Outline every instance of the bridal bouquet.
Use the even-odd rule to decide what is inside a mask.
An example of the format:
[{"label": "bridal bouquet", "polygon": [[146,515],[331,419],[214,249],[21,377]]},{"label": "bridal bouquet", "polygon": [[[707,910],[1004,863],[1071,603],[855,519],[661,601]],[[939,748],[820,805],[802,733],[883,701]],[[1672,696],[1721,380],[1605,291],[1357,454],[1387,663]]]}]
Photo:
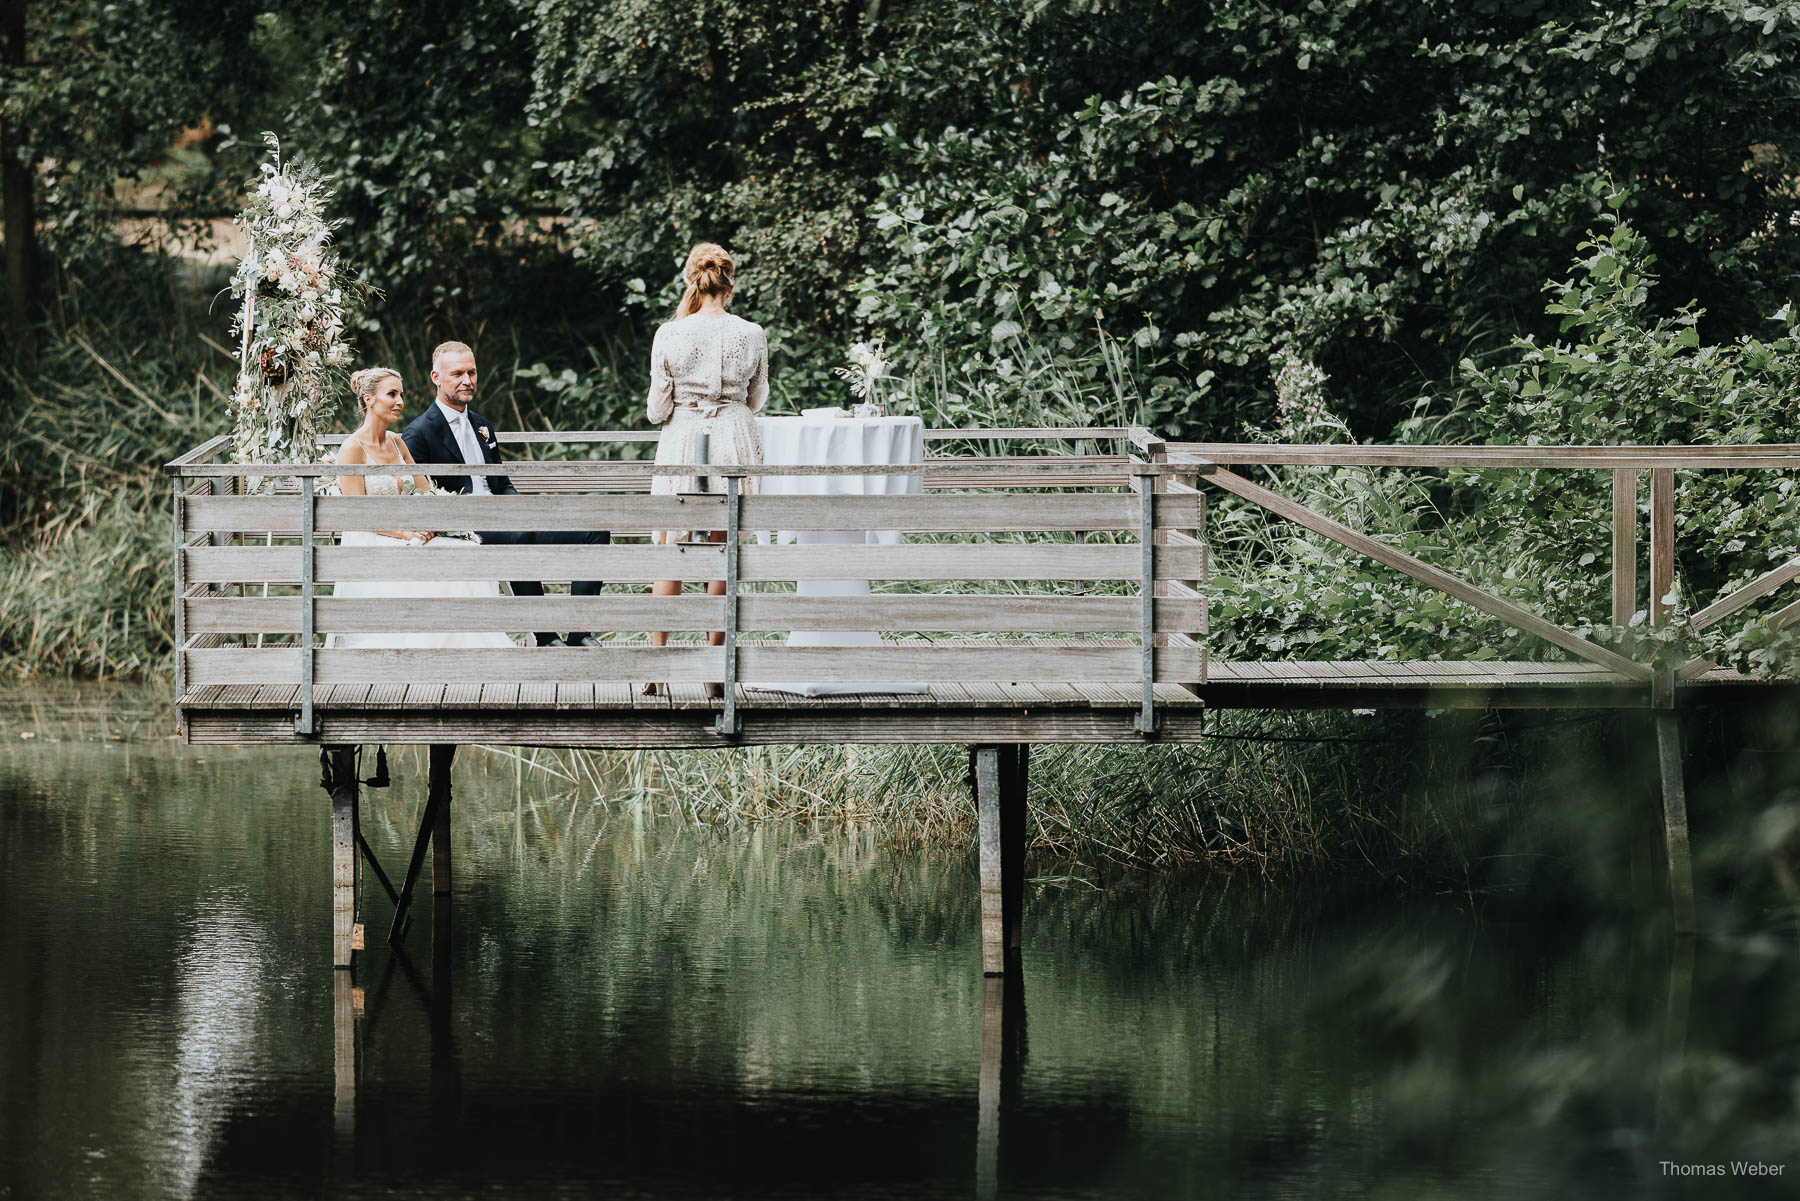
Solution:
[{"label": "bridal bouquet", "polygon": [[238,343],[238,377],[230,405],[234,419],[234,453],[238,462],[312,461],[319,457],[318,426],[322,412],[327,411],[349,357],[345,318],[347,296],[355,288],[343,280],[341,263],[328,247],[332,227],[323,214],[332,194],[332,181],[303,159],[284,161],[274,134],[264,134],[271,153],[237,222],[248,229],[248,245],[232,282],[232,294],[241,303],[232,328]]}]

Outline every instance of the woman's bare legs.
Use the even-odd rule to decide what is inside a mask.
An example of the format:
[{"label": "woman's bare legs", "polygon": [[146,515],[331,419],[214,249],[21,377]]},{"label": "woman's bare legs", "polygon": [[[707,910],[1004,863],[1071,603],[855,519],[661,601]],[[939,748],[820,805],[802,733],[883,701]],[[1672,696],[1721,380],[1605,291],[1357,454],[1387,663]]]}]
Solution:
[{"label": "woman's bare legs", "polygon": [[[681,591],[681,582],[677,580],[659,580],[652,583],[652,596],[679,596]],[[650,638],[652,645],[660,647],[666,646],[669,634],[665,631],[651,631]]]},{"label": "woman's bare legs", "polygon": [[[681,591],[681,582],[677,580],[658,580],[652,584],[652,596],[679,596]],[[642,691],[646,695],[666,695],[666,684],[655,682],[644,683]],[[650,640],[653,646],[662,647],[667,645],[668,637],[667,631],[651,631]]]},{"label": "woman's bare legs", "polygon": [[[709,580],[706,589],[708,596],[724,596],[726,591],[726,580]],[[719,697],[723,695],[723,682],[708,682],[705,687],[708,697]],[[711,646],[722,646],[724,642],[724,631],[710,631],[708,637]],[[708,536],[708,540],[715,543],[725,543],[727,536],[726,531],[713,531]]]}]

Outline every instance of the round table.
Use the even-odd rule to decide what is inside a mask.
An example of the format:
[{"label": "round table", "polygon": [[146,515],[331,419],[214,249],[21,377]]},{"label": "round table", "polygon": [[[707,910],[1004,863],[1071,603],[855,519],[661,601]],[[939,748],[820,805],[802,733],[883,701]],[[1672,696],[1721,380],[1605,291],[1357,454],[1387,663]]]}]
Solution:
[{"label": "round table", "polygon": [[[923,463],[923,421],[913,416],[841,417],[838,409],[792,416],[758,418],[766,465],[880,465],[915,466]],[[915,474],[892,475],[772,476],[761,480],[762,495],[901,495],[922,493],[922,476]],[[815,696],[867,693],[923,693],[926,684],[887,682],[807,683],[762,683],[747,687]],[[900,542],[900,530],[851,530],[847,531],[773,531],[776,540],[807,545],[892,545]],[[796,631],[789,634],[790,646],[880,646],[882,641],[877,631]],[[796,581],[796,592],[803,596],[868,595],[867,579],[814,579]]]}]

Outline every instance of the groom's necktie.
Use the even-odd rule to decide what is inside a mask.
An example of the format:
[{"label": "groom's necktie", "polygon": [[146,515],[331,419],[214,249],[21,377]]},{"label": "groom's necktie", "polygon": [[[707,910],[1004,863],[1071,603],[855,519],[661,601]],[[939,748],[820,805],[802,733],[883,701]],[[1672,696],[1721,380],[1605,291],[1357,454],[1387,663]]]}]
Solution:
[{"label": "groom's necktie", "polygon": [[[465,412],[446,417],[461,451],[462,461],[467,465],[484,465],[487,461]],[[470,479],[472,493],[476,495],[488,495],[492,493],[486,477],[473,475]]]}]

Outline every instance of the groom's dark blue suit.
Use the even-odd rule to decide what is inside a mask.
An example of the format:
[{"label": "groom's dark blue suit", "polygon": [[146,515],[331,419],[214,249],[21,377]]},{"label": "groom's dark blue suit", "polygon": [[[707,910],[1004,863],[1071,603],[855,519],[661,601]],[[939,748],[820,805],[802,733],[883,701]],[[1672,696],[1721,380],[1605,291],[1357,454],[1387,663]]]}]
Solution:
[{"label": "groom's dark blue suit", "polygon": [[[415,462],[422,465],[464,463],[463,452],[440,406],[434,399],[407,427],[402,437]],[[610,531],[476,531],[484,544],[521,545],[579,544],[609,544]],[[501,463],[499,447],[489,423],[470,407],[464,414],[488,464]],[[473,484],[469,476],[432,477],[435,485],[450,491],[469,492]],[[517,495],[517,490],[508,478],[499,474],[486,477],[491,492],[496,495]],[[543,596],[542,581],[510,581],[514,596]],[[574,596],[596,596],[602,589],[601,581],[575,581],[571,589]],[[535,636],[540,644],[550,641],[555,634],[540,632]],[[572,643],[585,636],[586,631],[571,631],[567,639]]]}]

